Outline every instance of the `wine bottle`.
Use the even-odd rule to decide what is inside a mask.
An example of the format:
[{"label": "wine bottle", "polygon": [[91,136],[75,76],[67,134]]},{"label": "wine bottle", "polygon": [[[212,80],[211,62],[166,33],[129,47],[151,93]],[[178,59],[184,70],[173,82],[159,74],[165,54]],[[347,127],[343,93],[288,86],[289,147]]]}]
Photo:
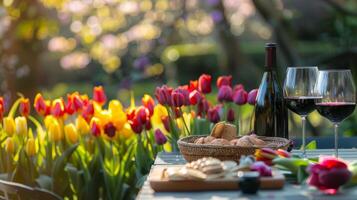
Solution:
[{"label": "wine bottle", "polygon": [[282,88],[278,80],[276,70],[276,43],[267,43],[265,47],[266,51],[265,60],[265,70],[258,92],[256,99],[255,111],[254,116],[254,133],[260,136],[281,137],[288,138],[288,122],[287,109],[285,105]]}]

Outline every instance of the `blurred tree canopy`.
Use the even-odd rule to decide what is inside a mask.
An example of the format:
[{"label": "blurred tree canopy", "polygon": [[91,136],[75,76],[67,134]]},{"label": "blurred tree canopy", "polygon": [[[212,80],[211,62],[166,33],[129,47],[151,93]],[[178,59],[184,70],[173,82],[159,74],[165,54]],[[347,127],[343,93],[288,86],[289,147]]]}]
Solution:
[{"label": "blurred tree canopy", "polygon": [[312,65],[356,68],[357,28],[357,2],[353,0],[226,0],[55,0],[3,0],[0,7],[1,75],[1,89],[9,101],[13,100],[17,91],[31,97],[40,88],[49,88],[63,82],[68,82],[72,85],[81,84],[93,85],[98,83],[111,85],[113,90],[110,95],[117,95],[117,91],[126,90],[132,87],[132,82],[151,81],[165,82],[170,81],[181,83],[196,77],[205,72],[216,76],[220,74],[231,74],[250,88],[258,86],[263,64],[263,44],[268,41],[276,41],[279,45],[279,65],[282,72],[289,65]]}]

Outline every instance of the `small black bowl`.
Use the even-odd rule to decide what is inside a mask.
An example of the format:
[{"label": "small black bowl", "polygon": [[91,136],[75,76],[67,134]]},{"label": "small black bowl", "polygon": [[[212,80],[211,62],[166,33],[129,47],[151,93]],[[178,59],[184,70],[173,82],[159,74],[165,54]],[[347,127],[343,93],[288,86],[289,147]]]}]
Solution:
[{"label": "small black bowl", "polygon": [[241,171],[237,173],[239,178],[238,181],[239,187],[243,194],[256,194],[260,187],[260,180],[259,178],[260,176],[258,172],[243,172]]}]

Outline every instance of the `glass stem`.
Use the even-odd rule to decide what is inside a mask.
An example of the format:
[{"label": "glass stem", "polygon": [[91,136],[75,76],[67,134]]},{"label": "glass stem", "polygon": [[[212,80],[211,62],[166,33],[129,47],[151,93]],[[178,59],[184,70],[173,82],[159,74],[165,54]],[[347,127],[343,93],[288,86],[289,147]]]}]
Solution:
[{"label": "glass stem", "polygon": [[306,158],[306,116],[301,116],[302,124],[302,157],[305,158]]},{"label": "glass stem", "polygon": [[338,158],[338,128],[339,124],[337,123],[334,124],[334,128],[335,142],[335,157]]}]

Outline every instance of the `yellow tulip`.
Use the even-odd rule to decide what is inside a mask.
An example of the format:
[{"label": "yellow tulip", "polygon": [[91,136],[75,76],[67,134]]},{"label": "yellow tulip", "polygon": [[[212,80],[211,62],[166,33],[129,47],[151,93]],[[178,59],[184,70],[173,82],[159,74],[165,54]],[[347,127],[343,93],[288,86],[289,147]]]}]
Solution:
[{"label": "yellow tulip", "polygon": [[4,131],[9,135],[7,136],[11,136],[10,137],[14,134],[15,130],[15,122],[13,118],[11,117],[5,117],[3,120],[3,127]]},{"label": "yellow tulip", "polygon": [[73,144],[77,142],[78,140],[78,135],[76,127],[75,128],[74,124],[70,123],[70,124],[65,125],[64,129],[65,135],[68,141]]},{"label": "yellow tulip", "polygon": [[90,132],[90,128],[89,125],[83,117],[79,115],[76,120],[76,128],[81,135],[84,135],[89,133]]},{"label": "yellow tulip", "polygon": [[103,110],[95,114],[95,118],[96,117],[100,120],[101,124],[106,124],[111,121],[112,116],[110,112],[107,110]]},{"label": "yellow tulip", "polygon": [[134,135],[136,134],[133,132],[129,123],[125,123],[123,127],[120,132],[123,136],[127,139],[133,136]]},{"label": "yellow tulip", "polygon": [[114,115],[112,115],[112,121],[117,130],[121,130],[124,126],[124,125],[127,121],[127,119],[126,112],[125,114],[122,110],[121,112],[119,112]]},{"label": "yellow tulip", "polygon": [[159,124],[162,124],[162,118],[168,115],[166,108],[160,104],[157,104],[154,109],[154,112],[152,118],[152,122],[154,127],[155,127]]},{"label": "yellow tulip", "polygon": [[54,120],[49,126],[48,132],[49,136],[49,139],[54,142],[60,141],[62,138],[62,131],[60,126],[57,120]]},{"label": "yellow tulip", "polygon": [[108,107],[109,109],[112,113],[121,112],[123,111],[123,107],[120,101],[116,100],[111,100],[109,103],[109,107]]},{"label": "yellow tulip", "polygon": [[15,118],[16,134],[23,136],[26,136],[27,134],[27,121],[25,117],[20,116]]},{"label": "yellow tulip", "polygon": [[44,120],[45,128],[48,129],[50,124],[54,123],[52,122],[56,120],[56,118],[55,118],[51,115],[47,115]]},{"label": "yellow tulip", "polygon": [[30,156],[30,157],[35,155],[36,153],[36,147],[35,140],[33,138],[29,138],[27,141],[25,148],[25,150],[28,156]]},{"label": "yellow tulip", "polygon": [[6,140],[5,145],[5,151],[10,154],[13,154],[14,152],[15,147],[14,142],[12,137],[8,137]]}]

